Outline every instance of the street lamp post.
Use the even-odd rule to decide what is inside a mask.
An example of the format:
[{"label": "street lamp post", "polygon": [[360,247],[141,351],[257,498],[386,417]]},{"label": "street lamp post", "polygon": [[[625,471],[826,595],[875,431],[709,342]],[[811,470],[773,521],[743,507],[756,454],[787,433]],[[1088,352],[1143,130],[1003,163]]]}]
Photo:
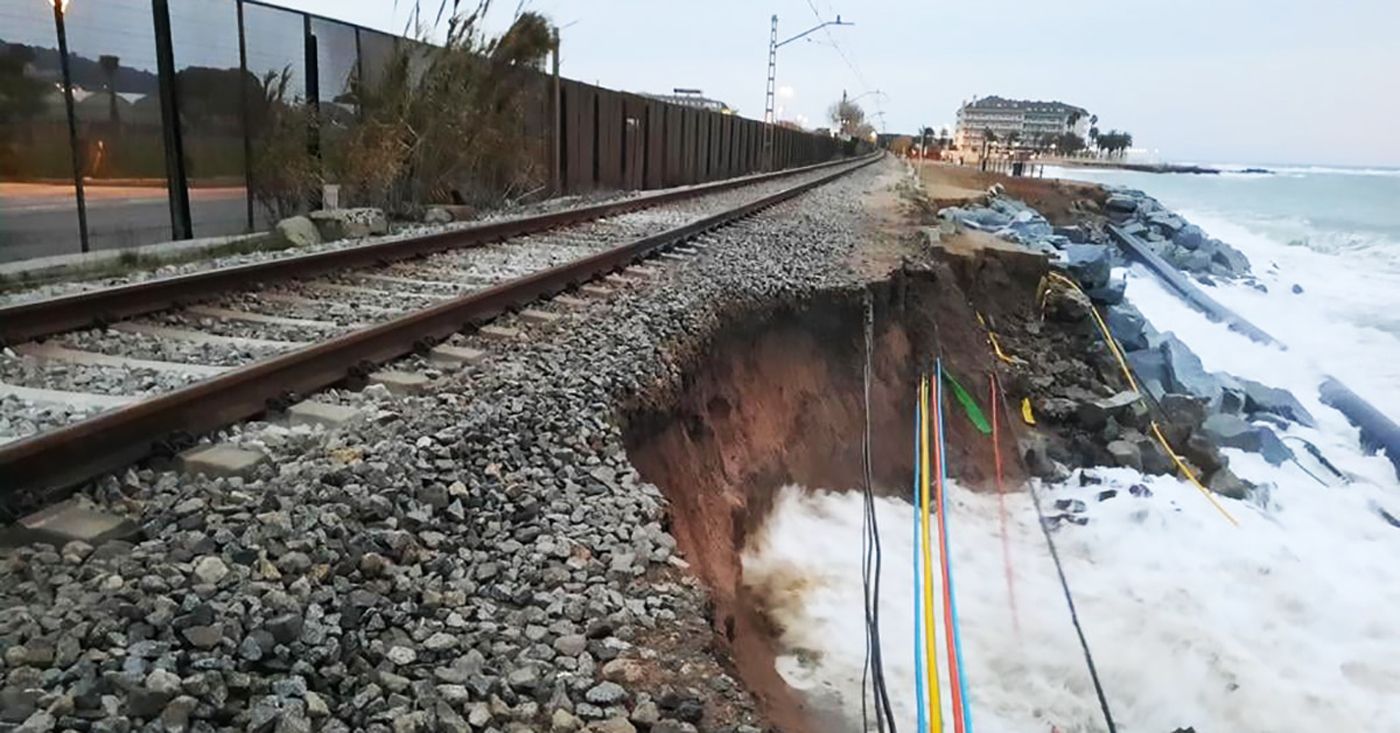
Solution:
[{"label": "street lamp post", "polygon": [[59,50],[62,82],[68,127],[75,194],[79,221],[81,251],[86,254],[90,249],[87,222],[84,188],[75,113],[75,109],[65,24],[65,11],[67,0],[52,0],[52,4]]},{"label": "street lamp post", "polygon": [[830,26],[853,26],[854,23],[843,21],[838,14],[834,21],[825,21],[805,31],[780,42],[777,39],[778,17],[775,13],[771,18],[770,41],[769,47],[763,135],[763,164],[765,169],[772,169],[773,128],[775,123],[774,108],[777,49],[823,28]]}]

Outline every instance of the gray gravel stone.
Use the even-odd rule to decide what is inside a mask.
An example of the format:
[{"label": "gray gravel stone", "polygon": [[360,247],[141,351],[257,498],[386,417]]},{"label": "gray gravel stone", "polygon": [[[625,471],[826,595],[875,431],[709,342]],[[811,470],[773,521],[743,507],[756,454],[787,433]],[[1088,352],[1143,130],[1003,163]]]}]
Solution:
[{"label": "gray gravel stone", "polygon": [[609,681],[604,681],[588,690],[585,697],[589,702],[601,705],[611,705],[626,698],[626,690],[616,683]]}]

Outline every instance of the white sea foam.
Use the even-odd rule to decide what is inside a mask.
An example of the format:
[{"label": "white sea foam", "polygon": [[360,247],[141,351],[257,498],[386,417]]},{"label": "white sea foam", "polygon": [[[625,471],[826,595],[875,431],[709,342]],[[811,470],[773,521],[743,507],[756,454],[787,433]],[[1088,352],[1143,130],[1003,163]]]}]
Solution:
[{"label": "white sea foam", "polygon": [[[1341,253],[1323,252],[1308,246],[1280,246],[1278,242],[1240,225],[1200,212],[1183,212],[1210,234],[1233,244],[1249,257],[1258,276],[1270,292],[1262,293],[1248,287],[1229,283],[1205,289],[1210,295],[1289,346],[1299,360],[1310,362],[1318,372],[1334,374],[1387,415],[1400,419],[1400,314],[1396,308],[1400,290],[1400,257],[1393,242]],[[1130,287],[1130,298],[1135,304],[1144,298],[1140,291],[1152,287],[1153,278],[1142,277]],[[1317,381],[1309,385],[1294,383],[1298,398],[1317,394]],[[1258,379],[1267,383],[1273,378],[1273,369],[1264,369]],[[1173,317],[1178,310],[1163,311],[1162,317]],[[1144,312],[1156,325],[1157,315]],[[1188,338],[1187,343],[1198,349],[1196,341]],[[1301,287],[1302,293],[1292,292],[1295,284]],[[1206,328],[1202,336],[1215,332]]]},{"label": "white sea foam", "polygon": [[[1239,501],[1221,500],[1242,525],[1233,528],[1191,486],[1170,477],[1144,477],[1124,468],[1095,471],[1103,483],[1080,487],[1077,480],[1045,489],[1047,500],[1076,499],[1087,503],[1088,526],[1066,526],[1054,532],[1083,626],[1119,730],[1165,732],[1190,724],[1200,731],[1400,730],[1400,638],[1392,621],[1400,596],[1400,531],[1381,522],[1372,503],[1395,498],[1392,491],[1361,480],[1340,488],[1321,488],[1297,468],[1275,469],[1253,456],[1230,450],[1235,468],[1250,479],[1275,481],[1267,509]],[[1105,728],[1064,601],[1027,492],[1006,497],[1015,606],[1009,602],[995,495],[973,493],[953,486],[950,533],[969,691],[976,728],[981,731],[1101,731]],[[774,612],[784,630],[779,670],[795,687],[836,696],[857,730],[864,649],[860,571],[860,502],[857,494],[810,493],[792,486],[782,491],[763,539],[745,555],[745,581],[764,595],[784,597]],[[878,500],[883,542],[881,625],[886,673],[901,729],[914,731],[911,550],[912,509],[907,501]],[[1128,494],[1135,482],[1155,492],[1149,499]],[[1107,488],[1118,493],[1102,502],[1096,497]]]}]

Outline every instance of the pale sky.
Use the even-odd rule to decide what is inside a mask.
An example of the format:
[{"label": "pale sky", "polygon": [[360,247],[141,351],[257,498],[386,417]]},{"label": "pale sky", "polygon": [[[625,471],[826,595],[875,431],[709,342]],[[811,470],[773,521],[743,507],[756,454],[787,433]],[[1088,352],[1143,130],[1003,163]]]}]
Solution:
[{"label": "pale sky", "polygon": [[[1100,128],[1132,131],[1138,146],[1163,159],[1182,161],[1400,166],[1400,0],[1021,0],[945,2],[874,0],[522,0],[562,26],[562,71],[565,76],[628,91],[668,92],[674,87],[696,87],[755,118],[762,118],[770,16],[778,14],[780,41],[838,14],[855,26],[829,28],[781,48],[778,55],[779,117],[823,127],[827,108],[845,90],[871,113],[873,123],[896,133],[953,123],[959,103],[974,96],[1056,99],[1084,107],[1100,117]],[[409,0],[277,0],[279,4],[402,33]],[[503,28],[520,0],[497,0],[492,26]],[[209,0],[178,0],[175,7]]]},{"label": "pale sky", "polygon": [[[829,29],[850,65],[821,32],[779,50],[778,85],[792,89],[782,116],[824,125],[825,109],[845,88],[853,95],[880,88],[888,97],[867,96],[860,102],[872,112],[878,100],[889,131],[911,131],[923,124],[951,124],[963,99],[988,95],[1064,100],[1099,115],[1101,127],[1131,130],[1139,144],[1166,159],[1255,163],[1326,163],[1350,165],[1400,165],[1400,38],[1400,1],[1391,0],[1021,0],[947,2],[872,0],[703,0],[526,0],[526,6],[551,16],[563,30],[563,73],[569,77],[635,91],[667,91],[673,87],[697,87],[755,117],[762,116],[770,15],[778,13],[780,40],[816,24],[839,13],[856,26]],[[287,4],[380,27],[403,29],[394,16],[394,0],[287,0]],[[503,16],[513,11],[514,2],[497,2]]]}]

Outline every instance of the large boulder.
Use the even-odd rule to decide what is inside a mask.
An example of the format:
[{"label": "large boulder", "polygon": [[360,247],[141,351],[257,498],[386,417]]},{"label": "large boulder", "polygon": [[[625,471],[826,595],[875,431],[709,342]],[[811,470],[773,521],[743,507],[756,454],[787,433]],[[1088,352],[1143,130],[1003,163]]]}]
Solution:
[{"label": "large boulder", "polygon": [[994,210],[1009,217],[1014,218],[1021,214],[1026,213],[1035,214],[1035,211],[1022,202],[1002,196],[995,196],[990,199],[988,206]]},{"label": "large boulder", "polygon": [[1120,439],[1107,443],[1107,449],[1116,465],[1140,471],[1143,469],[1143,458],[1141,449],[1135,443]]},{"label": "large boulder", "polygon": [[1179,269],[1191,272],[1209,272],[1211,268],[1211,255],[1202,249],[1188,250],[1177,247],[1173,248],[1168,258],[1174,266]]},{"label": "large boulder", "polygon": [[1123,233],[1133,236],[1142,237],[1146,235],[1151,231],[1145,224],[1140,221],[1133,221],[1124,225],[1121,229]]},{"label": "large boulder", "polygon": [[939,217],[958,222],[968,228],[983,231],[996,231],[1008,225],[1012,217],[989,208],[976,207],[972,208],[948,207],[939,211]]},{"label": "large boulder", "polygon": [[295,216],[279,221],[276,225],[276,229],[281,236],[294,247],[299,247],[320,244],[322,240],[319,230],[312,220],[304,216]]},{"label": "large boulder", "polygon": [[1109,213],[1126,214],[1131,214],[1139,209],[1139,200],[1124,194],[1113,194],[1108,197],[1104,207]]},{"label": "large boulder", "polygon": [[1166,420],[1173,425],[1180,426],[1193,430],[1204,422],[1207,414],[1207,406],[1203,400],[1195,396],[1177,393],[1169,393],[1162,396],[1158,401]]},{"label": "large boulder", "polygon": [[1072,323],[1080,321],[1088,317],[1093,307],[1089,297],[1079,290],[1065,286],[1050,287],[1045,302],[1046,315],[1055,320]]},{"label": "large boulder", "polygon": [[1272,429],[1266,426],[1260,426],[1260,446],[1259,453],[1272,465],[1278,466],[1295,457],[1292,450],[1288,448]]},{"label": "large boulder", "polygon": [[1133,305],[1120,303],[1108,307],[1106,320],[1110,331],[1123,349],[1129,352],[1136,351],[1147,347],[1147,341],[1145,329],[1146,322],[1142,314]]},{"label": "large boulder", "polygon": [[1316,423],[1312,415],[1286,390],[1270,387],[1248,379],[1238,379],[1245,392],[1245,412],[1251,414],[1262,412],[1280,416],[1309,427],[1314,427]]},{"label": "large boulder", "polygon": [[1201,360],[1179,339],[1172,333],[1163,334],[1163,341],[1159,348],[1165,360],[1168,372],[1167,387],[1169,391],[1189,394],[1203,398],[1213,407],[1219,406],[1223,392],[1223,387],[1219,379],[1204,370]]},{"label": "large boulder", "polygon": [[388,233],[387,218],[382,210],[375,208],[353,208],[312,211],[308,216],[315,225],[324,240],[329,241],[354,238],[360,238]]},{"label": "large boulder", "polygon": [[1103,286],[1089,290],[1088,294],[1094,303],[1106,305],[1116,305],[1123,302],[1127,283],[1125,278],[1114,279],[1110,278],[1109,282]]},{"label": "large boulder", "polygon": [[1203,422],[1200,430],[1218,446],[1236,448],[1252,452],[1260,452],[1264,440],[1260,435],[1268,429],[1253,425],[1237,415],[1219,413],[1208,416]]},{"label": "large boulder", "polygon": [[1061,226],[1053,227],[1053,234],[1059,236],[1063,237],[1070,243],[1088,243],[1090,234],[1081,227],[1077,225]]},{"label": "large boulder", "polygon": [[1044,239],[1053,235],[1053,229],[1047,220],[1034,211],[1026,210],[1017,213],[1006,228],[1017,233],[1025,239],[1033,241]]},{"label": "large boulder", "polygon": [[1213,473],[1207,483],[1207,487],[1212,491],[1226,497],[1236,499],[1244,499],[1253,486],[1237,476],[1227,467],[1223,467]]},{"label": "large boulder", "polygon": [[1241,276],[1250,273],[1250,264],[1246,256],[1238,250],[1228,244],[1218,243],[1215,251],[1211,256],[1211,261],[1224,267],[1234,276]]},{"label": "large boulder", "polygon": [[1222,385],[1222,397],[1217,409],[1221,412],[1232,414],[1243,414],[1245,410],[1246,393],[1242,382],[1232,375],[1221,373],[1215,375]]},{"label": "large boulder", "polygon": [[1197,226],[1193,224],[1182,228],[1171,237],[1173,243],[1184,249],[1191,250],[1198,249],[1207,238],[1203,231]]},{"label": "large boulder", "polygon": [[1065,268],[1080,284],[1084,289],[1089,290],[1104,287],[1108,282],[1111,272],[1111,263],[1110,248],[1102,245],[1082,244],[1071,244],[1063,249]]},{"label": "large boulder", "polygon": [[1105,426],[1111,417],[1120,425],[1139,425],[1147,418],[1148,410],[1140,395],[1130,390],[1126,390],[1109,397],[1085,401],[1078,404],[1076,410],[1077,421],[1088,430],[1098,430]]},{"label": "large boulder", "polygon": [[1147,216],[1147,222],[1163,235],[1165,238],[1171,238],[1186,226],[1185,222],[1179,217],[1173,214],[1165,212],[1157,212]]},{"label": "large boulder", "polygon": [[1160,400],[1166,394],[1169,381],[1169,373],[1165,358],[1159,349],[1143,349],[1127,353],[1126,358],[1141,388],[1154,398]]},{"label": "large boulder", "polygon": [[1152,436],[1142,435],[1134,440],[1134,445],[1138,448],[1142,466],[1141,470],[1145,473],[1156,475],[1162,475],[1169,474],[1175,471],[1176,467],[1174,462],[1161,447],[1159,442]]}]

